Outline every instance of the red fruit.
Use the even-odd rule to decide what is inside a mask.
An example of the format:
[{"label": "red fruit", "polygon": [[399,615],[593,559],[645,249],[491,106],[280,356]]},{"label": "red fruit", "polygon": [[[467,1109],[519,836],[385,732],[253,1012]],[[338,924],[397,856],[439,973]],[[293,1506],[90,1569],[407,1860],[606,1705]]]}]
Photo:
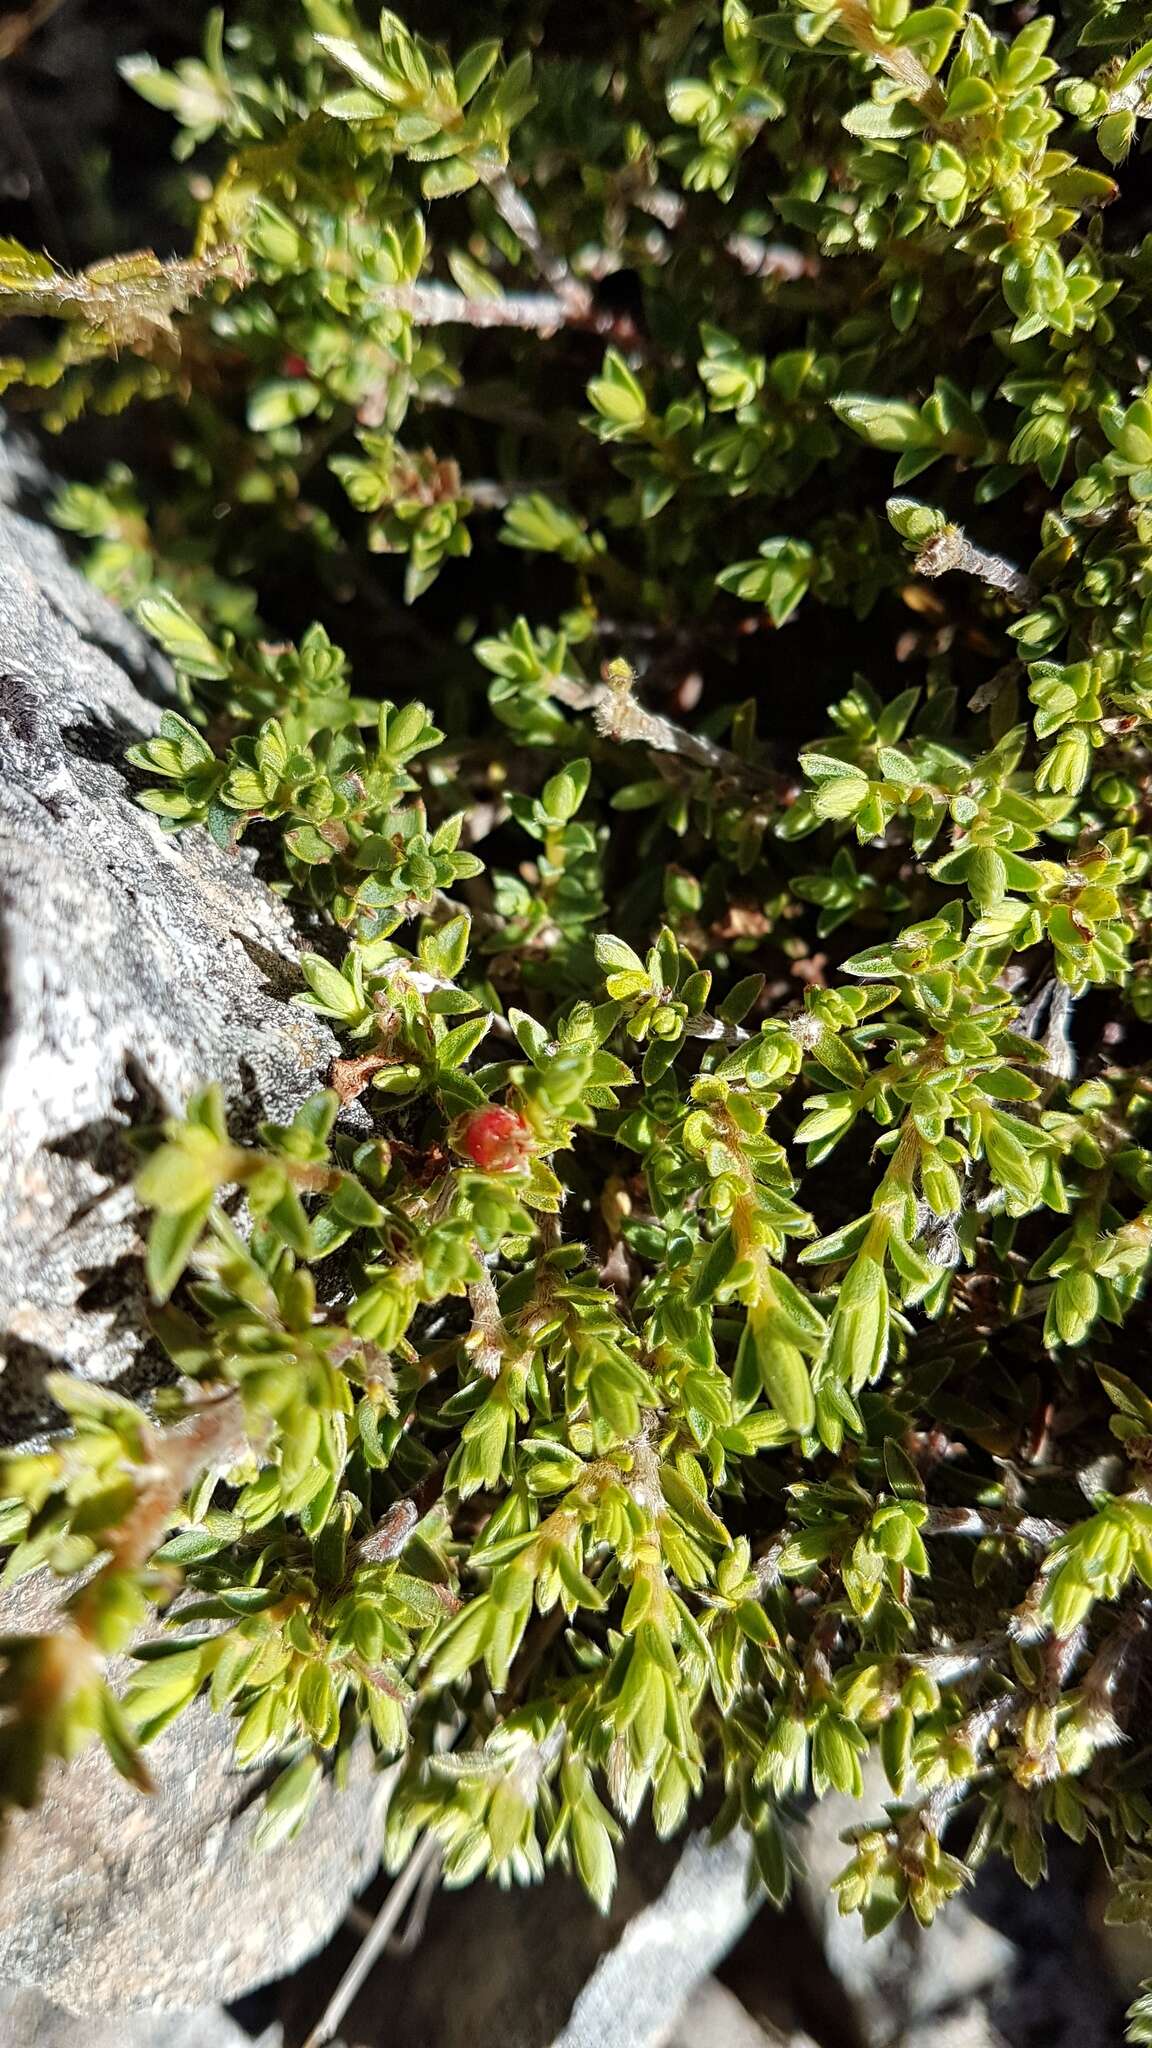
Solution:
[{"label": "red fruit", "polygon": [[498,1105],[490,1105],[473,1113],[463,1126],[458,1146],[480,1171],[495,1173],[511,1172],[524,1164],[531,1150],[531,1132],[524,1118],[514,1111]]},{"label": "red fruit", "polygon": [[288,378],[299,378],[308,374],[309,368],[306,359],[297,353],[289,353],[283,359],[281,366],[282,375]]}]

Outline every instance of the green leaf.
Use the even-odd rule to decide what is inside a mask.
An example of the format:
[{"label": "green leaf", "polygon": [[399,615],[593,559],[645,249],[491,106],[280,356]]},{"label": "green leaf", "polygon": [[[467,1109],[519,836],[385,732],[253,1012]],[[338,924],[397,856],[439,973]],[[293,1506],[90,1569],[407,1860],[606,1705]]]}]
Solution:
[{"label": "green leaf", "polygon": [[442,1072],[463,1067],[488,1034],[491,1027],[491,1019],[485,1014],[452,1028],[438,1043],[436,1050],[437,1069]]},{"label": "green leaf", "polygon": [[[137,606],[137,617],[145,630],[157,639],[174,664],[188,675],[207,680],[225,680],[229,674],[229,664],[224,654],[213,643],[203,629],[169,592],[160,589],[152,595],[141,599]],[[182,737],[187,729],[185,721],[174,716]]]},{"label": "green leaf", "polygon": [[917,133],[922,125],[922,118],[908,102],[891,100],[886,103],[869,101],[859,104],[842,117],[842,125],[853,136],[870,141],[895,140]]},{"label": "green leaf", "polygon": [[300,969],[324,1013],[349,1022],[362,1014],[363,1002],[345,976],[319,955],[307,953],[300,957]]},{"label": "green leaf", "polygon": [[255,432],[264,432],[290,425],[313,414],[320,402],[321,393],[316,385],[303,377],[271,380],[255,388],[249,396],[247,410],[248,425]]},{"label": "green leaf", "polygon": [[214,1198],[210,1194],[183,1210],[156,1214],[150,1223],[145,1263],[145,1269],[152,1299],[160,1304],[166,1301],[177,1283],[201,1237]]},{"label": "green leaf", "polygon": [[384,104],[378,111],[395,104],[401,104],[405,96],[405,88],[399,79],[370,60],[357,43],[346,37],[328,34],[317,34],[314,39],[321,49],[338,65],[352,77],[363,90]]},{"label": "green leaf", "polygon": [[753,1309],[749,1314],[740,1349],[748,1347],[754,1354],[764,1389],[773,1406],[788,1426],[800,1436],[811,1432],[815,1419],[814,1397],[808,1368],[801,1351],[788,1339],[774,1335],[762,1312]]},{"label": "green leaf", "polygon": [[309,1753],[279,1776],[266,1798],[263,1811],[252,1835],[253,1848],[263,1852],[293,1837],[303,1824],[323,1784],[320,1760]]},{"label": "green leaf", "polygon": [[782,625],[797,607],[811,583],[816,564],[815,552],[808,543],[785,536],[762,541],[759,551],[761,561],[737,563],[721,571],[717,579],[719,586],[745,599],[764,604],[774,625]]},{"label": "green leaf", "polygon": [[635,431],[647,416],[647,403],[642,387],[617,350],[609,349],[605,356],[601,375],[588,385],[588,395],[594,407],[614,432]]},{"label": "green leaf", "polygon": [[182,1564],[194,1563],[217,1554],[226,1545],[227,1537],[215,1535],[207,1529],[194,1528],[181,1531],[168,1539],[155,1553],[155,1561],[162,1563]]},{"label": "green leaf", "polygon": [[623,971],[637,973],[646,977],[644,965],[637,954],[621,940],[610,934],[600,934],[594,940],[594,949],[597,965],[603,970],[615,972]]},{"label": "green leaf", "polygon": [[456,66],[455,80],[457,97],[460,105],[466,106],[489,75],[499,58],[501,47],[498,39],[492,38],[477,43],[465,52]]},{"label": "green leaf", "polygon": [[934,436],[917,408],[903,401],[872,398],[862,394],[844,394],[833,399],[832,406],[838,417],[871,446],[895,452],[931,446]]}]

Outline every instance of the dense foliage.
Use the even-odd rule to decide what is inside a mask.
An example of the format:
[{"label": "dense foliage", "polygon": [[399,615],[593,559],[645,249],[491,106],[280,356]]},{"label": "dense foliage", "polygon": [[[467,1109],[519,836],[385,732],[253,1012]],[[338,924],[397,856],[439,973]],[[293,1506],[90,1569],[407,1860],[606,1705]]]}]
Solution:
[{"label": "dense foliage", "polygon": [[[1037,1882],[1049,1828],[1097,1836],[1118,1874],[1118,1912],[1143,1917],[1152,1861],[1147,1651],[1152,1599],[1152,1397],[1142,1290],[1152,1245],[1148,718],[1152,717],[1152,254],[1142,116],[1152,110],[1152,53],[1139,0],[1068,0],[1058,22],[1022,7],[865,0],[573,8],[504,4],[477,11],[500,36],[446,53],[389,13],[370,28],[341,0],[213,17],[203,58],[129,67],[137,91],[174,114],[201,212],[190,258],[132,257],[72,276],[8,244],[0,281],[29,324],[8,397],[54,425],[126,407],[119,469],[63,491],[57,514],[169,652],[185,701],[131,757],[159,823],[250,849],[307,934],[300,995],[343,1039],[330,1090],[243,1146],[208,1086],[142,1164],[156,1333],[178,1373],[147,1412],[91,1384],[55,1382],[74,1431],[7,1465],[9,1572],[87,1569],[55,1635],[8,1642],[0,1748],[7,1797],[32,1801],[43,1761],[100,1732],[120,1766],[203,1689],[236,1715],[239,1762],[283,1760],[261,1829],[279,1839],[360,1729],[404,1767],[389,1820],[392,1859],[432,1829],[450,1878],[529,1879],[558,1857],[606,1902],[617,1834],[647,1802],[665,1832],[713,1780],[775,1898],[788,1884],[781,1806],[807,1790],[857,1792],[875,1745],[892,1801],[855,1832],[840,1899],[875,1929],[907,1903],[924,1922],[992,1848]],[[134,1639],[138,1674],[118,1705],[102,1660]],[[170,1627],[140,1643],[140,1623],[184,1589]]]}]

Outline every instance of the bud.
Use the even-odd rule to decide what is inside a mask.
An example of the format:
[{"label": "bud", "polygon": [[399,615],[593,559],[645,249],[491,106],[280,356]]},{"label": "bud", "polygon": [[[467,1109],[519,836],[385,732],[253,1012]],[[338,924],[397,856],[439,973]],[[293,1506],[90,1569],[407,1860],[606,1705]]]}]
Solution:
[{"label": "bud", "polygon": [[526,1121],[519,1113],[499,1105],[490,1105],[476,1111],[464,1120],[453,1142],[481,1172],[506,1173],[517,1171],[526,1165],[532,1150],[532,1134]]}]

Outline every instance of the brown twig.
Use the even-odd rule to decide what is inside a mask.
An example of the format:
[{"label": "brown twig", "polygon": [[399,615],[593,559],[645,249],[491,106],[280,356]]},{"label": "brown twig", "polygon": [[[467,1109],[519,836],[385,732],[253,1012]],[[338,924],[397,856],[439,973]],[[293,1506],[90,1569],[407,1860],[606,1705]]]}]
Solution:
[{"label": "brown twig", "polygon": [[21,13],[4,13],[0,18],[0,62],[17,54],[34,33],[58,10],[63,0],[33,0]]}]

